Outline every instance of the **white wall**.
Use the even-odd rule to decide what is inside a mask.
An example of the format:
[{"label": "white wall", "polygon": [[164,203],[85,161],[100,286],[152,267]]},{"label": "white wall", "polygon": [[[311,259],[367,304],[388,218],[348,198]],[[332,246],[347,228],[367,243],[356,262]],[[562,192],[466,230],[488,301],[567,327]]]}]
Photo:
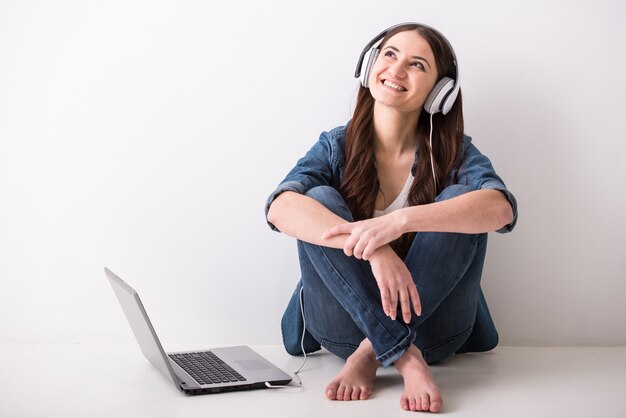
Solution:
[{"label": "white wall", "polygon": [[268,230],[263,219],[263,201],[300,156],[316,141],[319,132],[347,121],[358,83],[351,77],[360,50],[372,36],[391,24],[415,19],[439,28],[453,43],[462,67],[466,131],[489,157],[519,201],[520,220],[513,235],[491,235],[484,277],[485,290],[504,344],[626,345],[625,296],[625,220],[624,118],[626,111],[625,3],[617,1],[542,2],[452,1],[247,2],[115,1],[0,1],[0,340],[49,340],[128,339],[131,335],[102,271],[105,264],[137,288],[163,340],[214,343],[280,343],[279,318],[299,274],[294,240]]}]

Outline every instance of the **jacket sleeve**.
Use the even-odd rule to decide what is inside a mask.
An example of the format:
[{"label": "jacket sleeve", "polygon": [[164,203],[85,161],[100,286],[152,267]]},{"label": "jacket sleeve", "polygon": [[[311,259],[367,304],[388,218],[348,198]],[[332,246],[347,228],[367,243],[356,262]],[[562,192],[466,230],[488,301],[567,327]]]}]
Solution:
[{"label": "jacket sleeve", "polygon": [[291,191],[304,194],[314,187],[324,185],[333,185],[333,167],[332,160],[334,157],[333,149],[328,132],[323,132],[318,141],[296,164],[273,192],[269,196],[265,204],[265,213],[266,221],[272,230],[280,232],[274,225],[267,220],[269,209],[274,200],[282,193],[286,191]]},{"label": "jacket sleeve", "polygon": [[471,138],[466,137],[464,142],[465,146],[464,154],[464,158],[457,174],[458,183],[467,185],[474,190],[487,189],[492,189],[501,191],[505,196],[511,205],[513,212],[513,221],[495,232],[503,233],[512,232],[517,222],[518,215],[517,202],[514,196],[506,187],[503,181],[496,173],[490,160],[477,149],[471,142]]}]

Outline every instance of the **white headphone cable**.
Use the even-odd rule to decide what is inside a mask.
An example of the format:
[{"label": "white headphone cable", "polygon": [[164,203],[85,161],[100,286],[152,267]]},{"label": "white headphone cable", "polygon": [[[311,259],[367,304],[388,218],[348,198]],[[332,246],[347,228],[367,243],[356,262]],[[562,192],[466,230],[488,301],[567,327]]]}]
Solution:
[{"label": "white headphone cable", "polygon": [[302,387],[302,381],[299,375],[300,372],[307,360],[307,354],[304,348],[304,340],[306,329],[306,322],[304,313],[303,300],[303,287],[301,287],[299,296],[300,308],[303,320],[303,330],[301,338],[301,349],[303,353],[304,357],[303,361],[299,368],[294,372],[294,379],[297,383],[294,385],[273,385],[266,381],[265,384],[268,388],[275,389],[289,388],[293,389]]},{"label": "white headphone cable", "polygon": [[429,141],[430,155],[431,167],[434,181],[435,191],[435,198],[437,194],[437,183],[434,165],[433,152],[432,140],[433,126],[433,113],[430,113],[430,130]]}]

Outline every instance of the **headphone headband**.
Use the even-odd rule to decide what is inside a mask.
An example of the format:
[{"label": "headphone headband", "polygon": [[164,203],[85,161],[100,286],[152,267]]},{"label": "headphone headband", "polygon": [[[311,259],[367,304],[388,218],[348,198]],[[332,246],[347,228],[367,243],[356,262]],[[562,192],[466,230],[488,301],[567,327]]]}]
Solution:
[{"label": "headphone headband", "polygon": [[[368,87],[368,79],[371,68],[378,55],[380,43],[392,31],[401,26],[414,25],[432,30],[442,38],[448,47],[452,55],[456,71],[455,79],[444,77],[440,79],[431,92],[425,103],[424,107],[427,112],[432,114],[441,111],[444,115],[448,113],[457,97],[460,89],[460,72],[455,52],[447,38],[439,31],[432,27],[421,23],[413,22],[407,22],[392,26],[382,31],[365,46],[360,55],[357,64],[355,72],[355,78],[362,78],[361,82],[364,87]],[[369,53],[368,61],[363,69],[365,57]]]}]

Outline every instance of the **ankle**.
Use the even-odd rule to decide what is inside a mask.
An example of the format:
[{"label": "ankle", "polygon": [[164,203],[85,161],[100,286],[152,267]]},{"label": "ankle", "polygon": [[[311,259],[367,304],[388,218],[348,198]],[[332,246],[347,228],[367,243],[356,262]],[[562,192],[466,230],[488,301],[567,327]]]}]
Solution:
[{"label": "ankle", "polygon": [[408,368],[412,369],[418,367],[424,369],[429,369],[419,349],[412,344],[406,351],[393,365],[402,373],[402,371]]},{"label": "ankle", "polygon": [[375,365],[380,366],[380,364],[376,358],[376,354],[369,340],[366,339],[362,341],[357,349],[348,359],[350,359],[362,361],[366,361]]}]

